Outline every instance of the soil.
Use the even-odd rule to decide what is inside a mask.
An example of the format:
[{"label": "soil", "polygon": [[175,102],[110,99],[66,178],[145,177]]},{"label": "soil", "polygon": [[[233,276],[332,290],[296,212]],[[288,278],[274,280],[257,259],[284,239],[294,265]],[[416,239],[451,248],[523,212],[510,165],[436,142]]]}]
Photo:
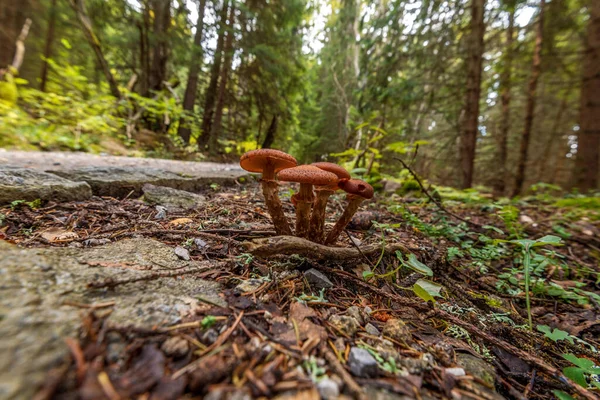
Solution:
[{"label": "soil", "polygon": [[[117,279],[86,278],[88,288],[108,293],[115,304],[101,304],[98,297],[80,297],[80,325],[75,335],[65,341],[69,356],[51,367],[38,390],[38,398],[89,399],[149,398],[154,399],[201,398],[220,399],[257,398],[500,399],[551,399],[558,390],[578,398],[599,399],[598,391],[580,386],[564,376],[562,370],[572,365],[560,355],[570,353],[600,365],[600,356],[591,349],[600,348],[600,306],[592,297],[585,303],[534,292],[532,296],[533,331],[528,330],[524,291],[499,291],[503,274],[511,271],[520,252],[507,253],[513,247],[502,245],[503,254],[482,257],[480,252],[494,250],[483,245],[482,235],[494,239],[509,239],[507,225],[484,205],[445,204],[448,211],[472,222],[468,225],[428,202],[377,195],[375,200],[364,204],[342,238],[322,256],[323,249],[307,241],[276,238],[257,183],[204,191],[205,203],[191,210],[166,211],[134,198],[95,197],[85,202],[47,203],[36,209],[24,204],[1,208],[0,238],[23,249],[106,249],[107,244],[132,239],[155,239],[184,261],[202,264],[202,271],[154,270]],[[198,298],[173,320],[143,325],[123,317],[117,293],[127,293],[134,282],[151,282],[147,290],[176,281],[186,282],[181,288],[218,283],[220,301]],[[550,248],[557,256],[555,265],[544,265],[543,279],[565,289],[579,284],[580,289],[597,295],[598,254],[597,223],[583,220],[571,222],[564,246]],[[560,211],[546,204],[530,202],[520,208],[522,236],[538,238],[551,233]],[[410,288],[424,278],[442,286],[440,296],[426,302]],[[536,329],[537,324],[561,329],[588,344],[565,340],[553,341]],[[346,204],[342,195],[335,195],[329,203],[327,226],[330,230]],[[139,258],[131,257],[119,267],[136,271],[145,266]],[[290,222],[295,214],[286,190],[279,191]],[[431,278],[417,272],[421,264],[431,269]],[[401,268],[400,257],[406,264],[410,253],[414,258],[410,268]],[[565,263],[578,268],[579,273],[562,267]],[[116,323],[109,318],[113,312],[120,316]]]}]

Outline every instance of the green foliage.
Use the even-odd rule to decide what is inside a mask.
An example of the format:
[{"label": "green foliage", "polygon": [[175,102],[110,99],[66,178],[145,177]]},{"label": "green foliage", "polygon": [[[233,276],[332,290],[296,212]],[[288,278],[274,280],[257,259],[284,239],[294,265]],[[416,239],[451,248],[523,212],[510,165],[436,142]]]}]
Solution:
[{"label": "green foliage", "polygon": [[201,324],[202,329],[207,329],[213,326],[216,322],[217,321],[215,317],[211,315],[207,315],[209,316],[206,316],[202,319]]},{"label": "green foliage", "polygon": [[600,373],[600,367],[596,366],[593,361],[585,358],[579,358],[572,354],[563,354],[563,358],[575,365],[575,366],[562,368],[564,375],[576,383],[585,388],[587,388],[589,384],[597,389],[600,389],[600,382],[591,377],[597,377]]},{"label": "green foliage", "polygon": [[562,340],[567,340],[572,344],[574,343],[568,332],[556,328],[555,327],[553,331],[549,326],[545,325],[537,325],[537,330],[543,333],[545,337],[555,342]]},{"label": "green foliage", "polygon": [[440,293],[443,288],[443,286],[427,280],[419,279],[412,287],[413,292],[422,299],[426,301],[431,301],[434,303],[436,302],[435,297],[441,297]]},{"label": "green foliage", "polygon": [[553,205],[560,208],[565,207],[570,207],[583,209],[588,210],[600,210],[600,197],[576,197],[572,198],[566,198],[557,200]]}]

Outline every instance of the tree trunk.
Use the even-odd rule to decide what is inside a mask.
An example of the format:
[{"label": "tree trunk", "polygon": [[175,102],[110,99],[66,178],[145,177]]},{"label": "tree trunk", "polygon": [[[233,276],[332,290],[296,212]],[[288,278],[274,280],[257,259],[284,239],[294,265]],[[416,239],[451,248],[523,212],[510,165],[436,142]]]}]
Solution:
[{"label": "tree trunk", "polygon": [[151,0],[151,5],[154,12],[153,31],[153,37],[154,41],[152,44],[153,51],[152,60],[150,67],[150,89],[157,91],[162,89],[163,83],[166,79],[167,75],[167,65],[169,54],[167,35],[171,20],[170,10],[171,0]]},{"label": "tree trunk", "polygon": [[14,45],[20,32],[22,27],[25,23],[26,17],[24,10],[24,5],[22,0],[2,0],[0,3],[0,68],[6,68],[12,63],[15,52]]},{"label": "tree trunk", "polygon": [[206,91],[203,117],[202,124],[202,131],[198,141],[198,147],[200,151],[204,150],[210,139],[213,118],[216,99],[218,81],[221,68],[221,63],[224,43],[227,26],[227,22],[228,0],[224,0],[222,8],[220,12],[220,26],[214,58],[211,70],[211,76],[209,85]]},{"label": "tree trunk", "polygon": [[599,167],[600,135],[600,8],[600,2],[596,0],[589,0],[588,5],[590,17],[587,29],[587,36],[585,40],[585,50],[583,62],[582,86],[580,104],[580,126],[574,174],[575,187],[579,188],[583,193],[597,188]]},{"label": "tree trunk", "polygon": [[271,148],[273,143],[274,142],[278,127],[278,123],[279,117],[278,115],[273,115],[272,119],[263,142],[261,148]]},{"label": "tree trunk", "polygon": [[140,94],[145,97],[148,97],[150,84],[149,82],[150,74],[150,53],[149,38],[150,16],[150,11],[148,1],[149,0],[141,1],[142,7],[142,20],[138,23],[140,47]]},{"label": "tree trunk", "polygon": [[[205,8],[205,0],[199,0],[198,5],[198,18],[196,26],[196,30],[190,64],[187,83],[183,101],[183,109],[187,112],[193,112],[196,98],[198,81],[198,73],[199,75],[202,59],[202,47],[201,47],[203,32],[203,23]],[[183,116],[179,123],[178,134],[186,144],[189,144],[190,139],[191,129]]]},{"label": "tree trunk", "polygon": [[234,18],[234,7],[232,3],[229,12],[229,22],[227,35],[225,43],[224,54],[224,61],[220,75],[220,79],[218,95],[215,110],[214,120],[212,124],[209,142],[209,149],[214,152],[216,149],[217,140],[221,133],[223,112],[226,98],[226,88],[231,68],[233,52],[233,44],[234,34],[233,30]]},{"label": "tree trunk", "polygon": [[472,187],[476,144],[478,129],[479,103],[481,88],[482,62],[484,50],[484,37],[485,31],[484,18],[485,0],[472,0],[471,9],[470,38],[470,43],[467,64],[466,98],[462,126],[462,130],[460,144],[460,150],[462,177],[462,188],[467,188]]},{"label": "tree trunk", "polygon": [[113,96],[119,98],[120,94],[117,83],[111,72],[107,61],[103,53],[99,40],[93,31],[93,27],[85,9],[85,5],[84,0],[69,0],[69,2],[76,14],[83,31],[88,42],[94,51],[97,60],[109,85],[110,91]]},{"label": "tree trunk", "polygon": [[551,156],[553,147],[554,149],[557,143],[560,143],[559,129],[561,125],[563,115],[567,108],[568,104],[569,91],[566,91],[560,105],[553,124],[552,128],[548,137],[545,141],[545,145],[544,150],[537,164],[539,165],[536,182],[545,182],[545,175],[548,176],[548,171],[551,171],[552,164],[552,160]]},{"label": "tree trunk", "polygon": [[543,28],[545,0],[540,0],[540,7],[536,32],[535,46],[532,63],[532,70],[529,83],[526,110],[525,124],[521,140],[515,184],[512,195],[513,197],[519,195],[524,190],[525,176],[525,171],[528,160],[528,149],[530,141],[532,127],[536,102],[536,91],[541,69],[541,55],[543,36]]},{"label": "tree trunk", "polygon": [[506,184],[508,179],[507,168],[508,140],[510,125],[510,100],[511,80],[513,53],[513,45],[515,8],[513,5],[509,11],[508,22],[508,27],[506,33],[505,51],[503,56],[504,60],[503,69],[500,80],[501,107],[501,119],[499,141],[499,153],[498,162],[500,169],[495,180],[494,191],[497,196],[503,195],[506,189]]},{"label": "tree trunk", "polygon": [[44,51],[44,58],[42,66],[40,81],[40,91],[45,92],[46,88],[48,73],[48,64],[47,59],[51,58],[52,54],[52,47],[54,36],[57,9],[57,0],[52,0],[49,16],[48,27]]}]

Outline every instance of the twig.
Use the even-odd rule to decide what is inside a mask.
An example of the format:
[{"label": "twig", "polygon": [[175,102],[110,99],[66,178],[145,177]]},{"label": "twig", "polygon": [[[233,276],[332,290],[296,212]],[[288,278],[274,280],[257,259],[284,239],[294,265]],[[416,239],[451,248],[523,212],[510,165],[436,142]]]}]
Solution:
[{"label": "twig", "polygon": [[374,264],[370,261],[368,257],[367,258],[358,245],[354,240],[348,231],[345,229],[344,231],[346,234],[349,240],[353,245],[359,252],[364,259],[372,266],[370,267],[374,267]]},{"label": "twig", "polygon": [[440,201],[434,198],[424,186],[418,175],[414,172],[410,166],[405,163],[402,159],[398,157],[393,157],[397,160],[402,164],[404,168],[408,170],[409,172],[414,178],[420,187],[421,191],[427,196],[429,200],[435,204],[440,210],[446,213],[452,217],[458,220],[466,223],[478,228],[482,229],[483,225],[474,222],[463,218],[445,208]]},{"label": "twig", "polygon": [[167,277],[173,277],[202,272],[213,269],[217,269],[226,266],[228,262],[221,262],[207,266],[174,271],[158,272],[153,273],[142,276],[120,279],[107,278],[107,279],[100,281],[92,281],[87,284],[87,288],[103,288],[107,287],[111,288],[119,285],[141,281],[144,281]]},{"label": "twig", "polygon": [[320,350],[323,354],[325,358],[333,369],[342,379],[346,384],[351,392],[359,399],[367,399],[362,389],[354,379],[345,369],[336,356],[327,346],[326,342],[322,342],[320,348]]},{"label": "twig", "polygon": [[[315,243],[305,239],[291,236],[276,236],[268,238],[258,239],[248,242],[244,242],[243,245],[247,251],[254,255],[261,257],[267,257],[275,255],[285,255],[296,254],[313,259],[325,259],[338,261],[342,261],[356,259],[362,255],[366,257],[381,252],[381,247],[378,245],[368,245],[359,250],[352,248],[331,247]],[[385,254],[393,253],[398,250],[409,253],[409,249],[404,245],[400,243],[393,243],[385,247]]]}]

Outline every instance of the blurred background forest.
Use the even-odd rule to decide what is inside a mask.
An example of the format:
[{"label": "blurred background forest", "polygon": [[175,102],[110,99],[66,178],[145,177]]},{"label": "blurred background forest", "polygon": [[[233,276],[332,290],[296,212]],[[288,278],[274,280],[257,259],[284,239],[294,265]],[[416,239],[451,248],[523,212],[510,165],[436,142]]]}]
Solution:
[{"label": "blurred background forest", "polygon": [[72,150],[183,159],[231,161],[247,150],[269,146],[290,152],[302,162],[336,160],[372,182],[408,177],[397,158],[402,158],[431,183],[463,188],[484,187],[498,195],[516,195],[540,187],[589,192],[598,188],[600,137],[600,0],[380,0],[376,2],[345,0],[1,0],[0,9],[0,147],[39,150]]}]

